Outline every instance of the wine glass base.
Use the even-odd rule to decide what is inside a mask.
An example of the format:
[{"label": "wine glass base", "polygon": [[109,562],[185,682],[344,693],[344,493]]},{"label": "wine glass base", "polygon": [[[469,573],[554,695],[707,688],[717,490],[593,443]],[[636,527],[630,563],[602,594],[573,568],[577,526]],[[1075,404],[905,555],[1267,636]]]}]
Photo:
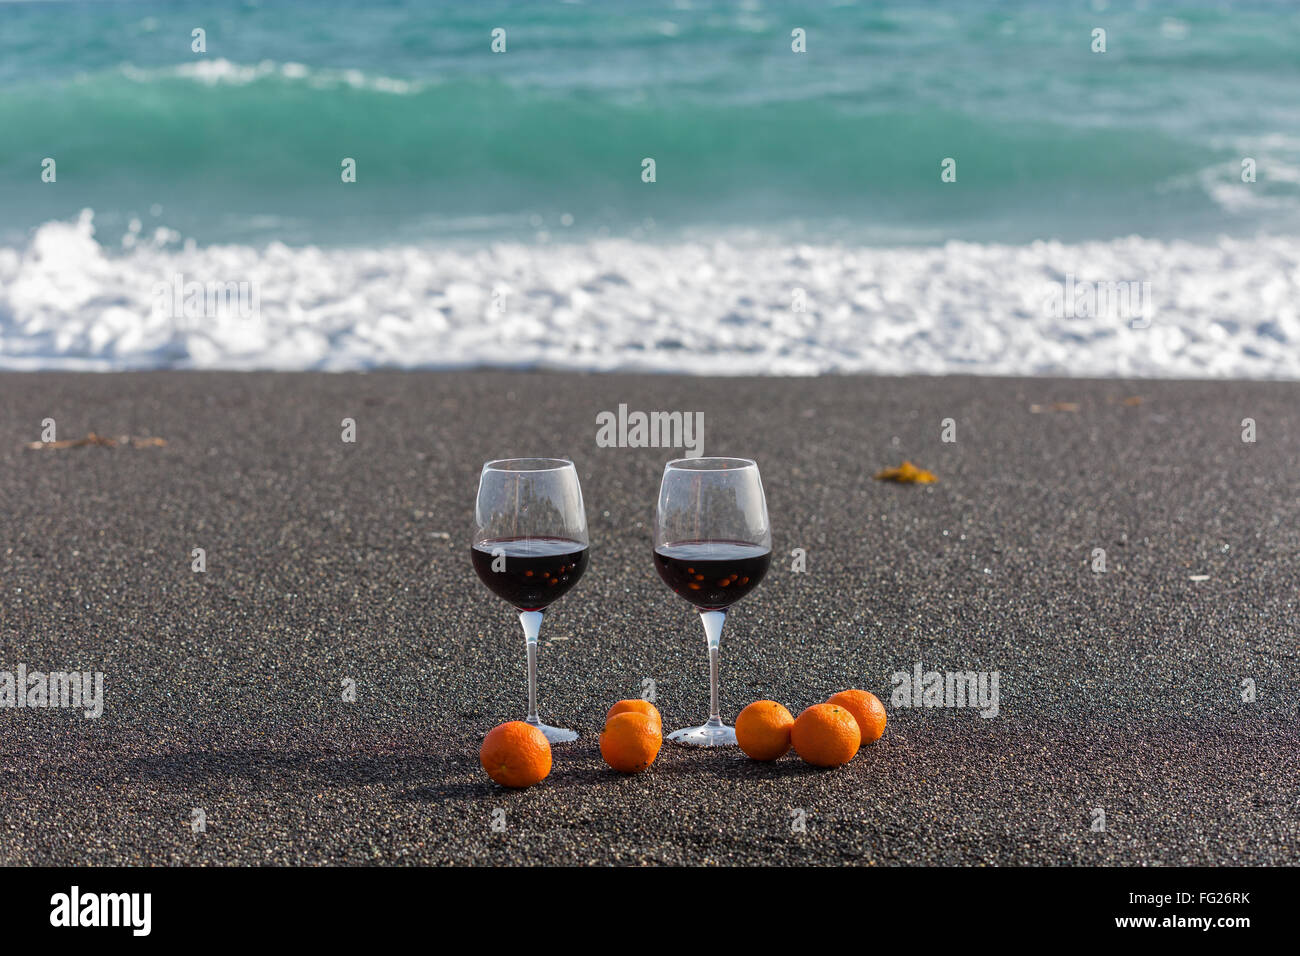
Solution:
[{"label": "wine glass base", "polygon": [[544,724],[537,720],[525,718],[525,722],[539,729],[551,744],[572,742],[577,740],[579,735],[576,731],[554,727]]},{"label": "wine glass base", "polygon": [[718,720],[709,720],[705,725],[678,730],[668,735],[667,739],[680,745],[698,747],[713,747],[736,746],[737,741],[734,729]]}]

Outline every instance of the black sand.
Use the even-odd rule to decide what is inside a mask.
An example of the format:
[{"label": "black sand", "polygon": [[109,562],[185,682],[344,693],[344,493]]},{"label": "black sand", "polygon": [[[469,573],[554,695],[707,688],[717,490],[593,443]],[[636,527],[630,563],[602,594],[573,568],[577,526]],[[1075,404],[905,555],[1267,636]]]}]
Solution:
[{"label": "black sand", "polygon": [[[0,710],[0,863],[645,863],[1072,864],[1297,863],[1300,859],[1300,659],[1300,384],[968,379],[715,380],[501,373],[325,374],[0,375],[0,669],[104,671],[107,709],[98,721],[60,710]],[[706,412],[706,453],[754,456],[763,468],[778,559],[768,580],[731,614],[724,637],[723,713],[768,696],[797,711],[846,686],[866,687],[889,702],[891,672],[912,669],[999,671],[1001,714],[891,708],[887,735],[840,771],[812,771],[792,755],[766,766],[731,753],[664,749],[650,772],[624,779],[603,767],[595,743],[606,707],[652,678],[669,728],[704,718],[708,677],[701,629],[691,610],[660,583],[651,566],[649,524],[666,449],[597,449],[595,415],[619,406]],[[552,777],[525,793],[492,786],[477,764],[482,733],[524,711],[523,643],[516,620],[474,577],[466,554],[478,469],[485,458],[529,454],[572,456],[584,483],[593,548],[588,577],[547,616],[541,660],[543,717],[581,730],[581,741],[558,749]],[[165,437],[167,447],[26,450],[50,417],[62,438],[125,433]],[[872,472],[907,458],[938,473],[939,484],[907,487],[872,481]],[[344,416],[358,420],[356,445],[339,440]],[[206,548],[207,573],[190,571],[193,547]],[[806,549],[807,573],[789,571],[792,549]],[[940,442],[941,419],[956,420],[957,443]],[[1241,442],[1244,417],[1257,421],[1258,442]],[[1106,549],[1107,573],[1091,571],[1093,548]],[[207,832],[192,833],[192,809],[205,811]],[[356,702],[341,700],[344,678],[357,681]],[[1090,830],[1094,808],[1105,809],[1105,832]],[[1054,402],[1077,403],[1077,410],[1031,412]],[[1253,679],[1259,699],[1243,702],[1243,679]],[[505,810],[505,833],[492,830],[494,808]],[[806,833],[791,831],[796,809],[806,813]]]}]

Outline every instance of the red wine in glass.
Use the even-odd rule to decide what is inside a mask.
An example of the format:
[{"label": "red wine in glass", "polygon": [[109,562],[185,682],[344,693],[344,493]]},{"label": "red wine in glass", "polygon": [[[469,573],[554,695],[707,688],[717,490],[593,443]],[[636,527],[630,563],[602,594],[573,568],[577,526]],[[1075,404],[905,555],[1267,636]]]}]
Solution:
[{"label": "red wine in glass", "polygon": [[655,566],[664,582],[676,593],[701,609],[714,610],[729,607],[756,587],[769,569],[771,558],[771,549],[749,543],[723,540],[677,542],[657,547],[654,552]]},{"label": "red wine in glass", "polygon": [[498,596],[521,611],[542,611],[573,587],[587,569],[588,549],[586,545],[565,538],[503,538],[483,540],[474,544],[471,553],[474,568],[482,582]]}]

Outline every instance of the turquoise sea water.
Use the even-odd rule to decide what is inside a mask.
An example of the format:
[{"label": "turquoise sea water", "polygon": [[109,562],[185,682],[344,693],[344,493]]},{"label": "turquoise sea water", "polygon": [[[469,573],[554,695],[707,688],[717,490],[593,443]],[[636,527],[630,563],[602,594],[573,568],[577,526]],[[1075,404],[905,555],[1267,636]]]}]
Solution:
[{"label": "turquoise sea water", "polygon": [[[563,2],[271,0],[0,2],[0,369],[522,367],[724,374],[941,373],[1300,378],[1300,5],[1288,2],[916,0],[904,3],[669,0]],[[357,182],[341,182],[343,159],[356,160]],[[57,182],[41,182],[44,159],[57,162]],[[956,161],[956,182],[940,178],[945,159]],[[655,160],[656,182],[642,181],[644,159]],[[1106,52],[1093,52],[1095,30],[1105,30]]]},{"label": "turquoise sea water", "polygon": [[[198,241],[341,245],[553,235],[653,238],[750,228],[796,241],[842,240],[878,245],[1100,239],[1132,235],[1167,239],[1300,233],[1300,7],[1287,3],[1045,3],[954,0],[900,4],[743,2],[535,3],[291,0],[252,3],[103,1],[0,3],[0,244],[21,245],[38,225],[92,209],[102,242],[136,218]],[[357,160],[357,184],[340,183],[342,157]],[[57,186],[39,180],[44,157],[57,159]],[[939,182],[944,157],[957,159],[957,184]],[[1257,160],[1258,182],[1240,182],[1242,158]],[[657,183],[641,182],[642,158],[656,159]],[[206,29],[207,53],[191,52],[191,30]],[[491,53],[491,30],[505,28],[507,52]],[[790,51],[794,28],[806,30],[807,54]],[[1107,53],[1090,51],[1096,27],[1107,30]]]}]

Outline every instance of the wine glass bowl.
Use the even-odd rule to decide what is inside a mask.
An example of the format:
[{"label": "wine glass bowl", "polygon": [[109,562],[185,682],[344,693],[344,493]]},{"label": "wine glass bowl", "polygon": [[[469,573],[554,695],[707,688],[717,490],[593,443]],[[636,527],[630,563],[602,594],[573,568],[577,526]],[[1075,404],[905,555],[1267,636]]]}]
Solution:
[{"label": "wine glass bowl", "polygon": [[654,563],[665,584],[698,609],[705,631],[710,663],[710,715],[705,724],[676,731],[667,739],[691,746],[726,746],[736,744],[734,729],[722,721],[718,700],[718,674],[721,632],[727,610],[759,584],[771,563],[771,536],[765,498],[757,464],[753,460],[729,458],[700,458],[671,460],[665,467],[656,513]]},{"label": "wine glass bowl", "polygon": [[563,459],[526,458],[489,461],[482,468],[476,504],[471,557],[474,570],[489,590],[516,608],[525,634],[528,672],[528,713],[524,721],[538,727],[552,744],[577,739],[577,732],[541,723],[537,708],[537,643],[544,610],[575,586],[589,564],[587,528],[581,489],[573,462]]}]

